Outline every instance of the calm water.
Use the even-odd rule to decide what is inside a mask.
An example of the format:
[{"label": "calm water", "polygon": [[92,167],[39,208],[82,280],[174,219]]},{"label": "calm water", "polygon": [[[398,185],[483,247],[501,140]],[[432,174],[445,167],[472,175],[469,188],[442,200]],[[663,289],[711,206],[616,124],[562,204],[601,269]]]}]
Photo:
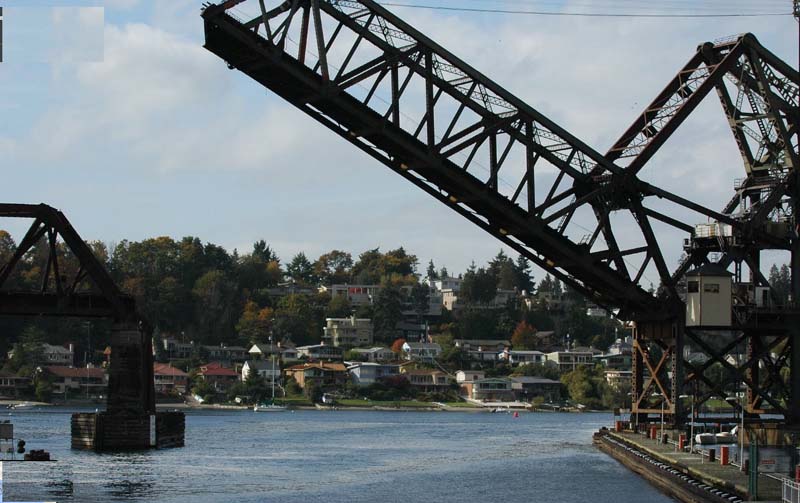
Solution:
[{"label": "calm water", "polygon": [[17,437],[25,438],[29,448],[49,450],[58,463],[4,463],[4,501],[66,501],[99,502],[113,501],[218,502],[455,502],[490,501],[515,502],[665,502],[672,501],[591,445],[591,433],[613,420],[609,414],[522,414],[518,419],[506,414],[405,412],[301,411],[290,413],[257,413],[241,411],[188,412],[185,448],[132,454],[96,454],[69,450],[69,412],[53,409],[11,415]]}]

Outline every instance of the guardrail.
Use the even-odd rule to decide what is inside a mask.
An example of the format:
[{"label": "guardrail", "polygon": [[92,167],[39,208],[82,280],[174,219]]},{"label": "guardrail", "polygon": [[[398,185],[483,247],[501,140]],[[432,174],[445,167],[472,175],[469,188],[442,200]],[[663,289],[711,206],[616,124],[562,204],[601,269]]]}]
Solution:
[{"label": "guardrail", "polygon": [[784,479],[782,495],[782,503],[800,503],[800,482],[794,481],[790,479]]}]

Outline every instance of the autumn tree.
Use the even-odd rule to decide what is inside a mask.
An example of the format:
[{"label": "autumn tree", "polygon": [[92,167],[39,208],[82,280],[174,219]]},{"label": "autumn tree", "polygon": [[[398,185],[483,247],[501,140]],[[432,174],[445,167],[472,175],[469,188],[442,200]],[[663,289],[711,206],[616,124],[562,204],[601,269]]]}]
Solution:
[{"label": "autumn tree", "polygon": [[346,252],[335,249],[321,256],[313,263],[314,273],[322,284],[327,285],[346,283],[350,279],[351,269],[353,266],[353,260],[351,254]]},{"label": "autumn tree", "polygon": [[254,301],[248,301],[245,305],[241,316],[236,326],[240,341],[245,341],[251,343],[260,342],[266,340],[270,332],[274,310],[268,307],[260,308]]},{"label": "autumn tree", "polygon": [[395,340],[391,346],[391,351],[399,355],[403,353],[403,346],[406,342],[407,341],[403,338],[399,338]]},{"label": "autumn tree", "polygon": [[535,349],[536,344],[536,340],[535,336],[536,332],[535,328],[523,320],[518,323],[511,337],[511,342],[514,348],[519,349],[528,349],[530,350]]}]

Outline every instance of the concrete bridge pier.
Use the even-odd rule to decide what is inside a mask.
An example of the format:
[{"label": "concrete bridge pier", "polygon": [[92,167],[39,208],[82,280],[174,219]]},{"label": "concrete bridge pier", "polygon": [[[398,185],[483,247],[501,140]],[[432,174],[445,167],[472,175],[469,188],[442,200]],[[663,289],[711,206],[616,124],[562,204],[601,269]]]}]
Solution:
[{"label": "concrete bridge pier", "polygon": [[72,448],[102,451],[136,450],[153,448],[182,447],[184,443],[185,420],[183,412],[156,412],[153,376],[152,334],[140,324],[117,322],[112,328],[111,352],[107,404],[107,411],[95,413],[77,413],[72,415]]}]

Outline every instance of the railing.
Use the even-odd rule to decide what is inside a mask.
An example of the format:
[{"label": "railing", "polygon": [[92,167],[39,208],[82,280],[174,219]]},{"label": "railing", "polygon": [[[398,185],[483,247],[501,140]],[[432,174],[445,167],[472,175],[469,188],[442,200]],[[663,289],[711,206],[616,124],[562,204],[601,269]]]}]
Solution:
[{"label": "railing", "polygon": [[794,481],[788,479],[784,479],[782,497],[782,503],[800,503],[800,482]]}]

